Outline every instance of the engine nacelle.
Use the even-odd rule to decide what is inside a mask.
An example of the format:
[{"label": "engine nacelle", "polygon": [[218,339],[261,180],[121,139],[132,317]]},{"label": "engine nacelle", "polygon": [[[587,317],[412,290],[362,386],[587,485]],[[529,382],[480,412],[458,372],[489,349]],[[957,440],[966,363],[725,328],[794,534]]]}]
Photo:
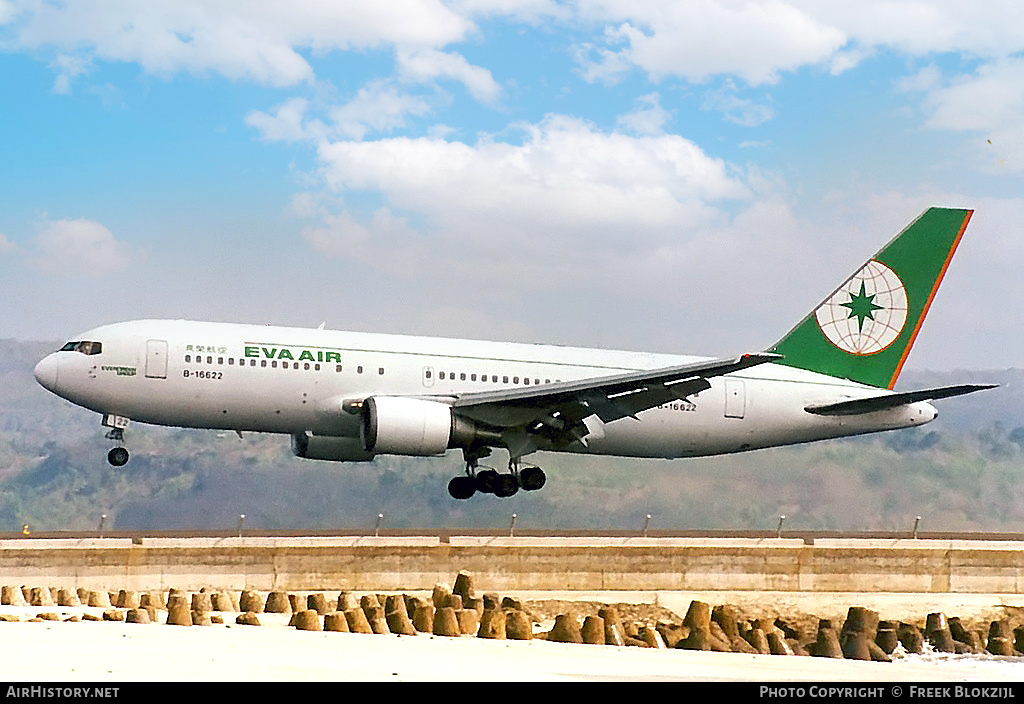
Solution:
[{"label": "engine nacelle", "polygon": [[434,401],[403,397],[392,397],[383,396],[367,398],[362,404],[360,434],[364,451],[375,453],[420,456],[430,456],[442,454],[449,448],[453,433],[453,410],[450,405]]},{"label": "engine nacelle", "polygon": [[365,450],[359,438],[351,437],[317,436],[305,432],[293,434],[291,442],[293,452],[296,456],[307,459],[352,462],[369,461],[374,458],[374,453]]}]

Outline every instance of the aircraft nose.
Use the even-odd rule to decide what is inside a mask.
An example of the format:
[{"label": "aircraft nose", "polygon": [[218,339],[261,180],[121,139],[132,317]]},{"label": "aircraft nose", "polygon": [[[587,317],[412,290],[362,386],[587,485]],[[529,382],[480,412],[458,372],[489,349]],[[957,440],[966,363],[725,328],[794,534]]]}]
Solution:
[{"label": "aircraft nose", "polygon": [[56,355],[52,354],[44,358],[35,366],[34,375],[38,383],[49,391],[55,392],[58,381],[59,365],[59,361]]}]

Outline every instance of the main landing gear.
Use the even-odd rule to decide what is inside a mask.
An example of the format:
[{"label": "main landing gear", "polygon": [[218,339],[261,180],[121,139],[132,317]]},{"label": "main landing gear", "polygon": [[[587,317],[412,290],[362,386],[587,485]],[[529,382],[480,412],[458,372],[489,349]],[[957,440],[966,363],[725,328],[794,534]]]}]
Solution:
[{"label": "main landing gear", "polygon": [[130,456],[128,450],[123,446],[124,436],[124,430],[129,423],[129,419],[123,417],[106,414],[103,418],[102,424],[106,427],[112,428],[104,437],[115,442],[116,446],[109,451],[107,455],[107,460],[110,465],[114,467],[123,467],[128,461]]},{"label": "main landing gear", "polygon": [[462,500],[471,498],[476,492],[493,494],[500,498],[511,497],[521,489],[528,491],[540,490],[546,482],[546,476],[541,468],[535,466],[519,467],[519,458],[510,458],[508,465],[509,473],[501,473],[490,467],[480,468],[479,459],[491,453],[488,448],[475,452],[463,451],[466,462],[466,475],[454,477],[448,484],[448,492],[453,498]]}]

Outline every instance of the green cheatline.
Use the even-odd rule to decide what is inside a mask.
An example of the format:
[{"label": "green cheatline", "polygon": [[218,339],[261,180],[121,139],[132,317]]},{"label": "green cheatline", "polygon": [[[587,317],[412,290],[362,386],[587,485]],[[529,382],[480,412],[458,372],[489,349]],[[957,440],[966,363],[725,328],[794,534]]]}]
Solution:
[{"label": "green cheatline", "polygon": [[[972,213],[968,209],[929,208],[877,253],[872,259],[891,269],[903,283],[907,297],[907,320],[901,331],[890,344],[869,354],[847,352],[828,339],[820,327],[815,312],[860,273],[862,266],[785,336],[768,350],[785,356],[779,363],[883,388],[892,388],[914,341],[932,300]],[[865,321],[874,321],[876,312],[884,307],[877,304],[875,294],[869,294],[862,280],[859,293],[848,292],[849,301],[839,304],[849,310],[848,319],[857,318],[859,333],[864,331]]]}]

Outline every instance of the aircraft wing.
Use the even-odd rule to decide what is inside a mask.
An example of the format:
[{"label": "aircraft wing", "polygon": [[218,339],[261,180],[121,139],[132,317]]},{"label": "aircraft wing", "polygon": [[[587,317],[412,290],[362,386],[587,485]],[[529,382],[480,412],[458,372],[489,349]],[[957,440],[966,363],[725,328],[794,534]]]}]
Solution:
[{"label": "aircraft wing", "polygon": [[929,401],[962,395],[999,386],[996,384],[975,384],[940,387],[916,391],[892,393],[864,398],[843,401],[829,404],[805,406],[805,411],[818,415],[855,415],[879,411],[921,401]]},{"label": "aircraft wing", "polygon": [[501,431],[513,454],[524,454],[548,443],[556,447],[583,440],[590,431],[583,419],[595,415],[606,423],[625,418],[674,400],[682,400],[711,386],[708,379],[780,359],[780,355],[768,353],[745,354],[737,358],[708,360],[677,366],[536,386],[463,394],[456,397],[453,404],[457,414]]}]

